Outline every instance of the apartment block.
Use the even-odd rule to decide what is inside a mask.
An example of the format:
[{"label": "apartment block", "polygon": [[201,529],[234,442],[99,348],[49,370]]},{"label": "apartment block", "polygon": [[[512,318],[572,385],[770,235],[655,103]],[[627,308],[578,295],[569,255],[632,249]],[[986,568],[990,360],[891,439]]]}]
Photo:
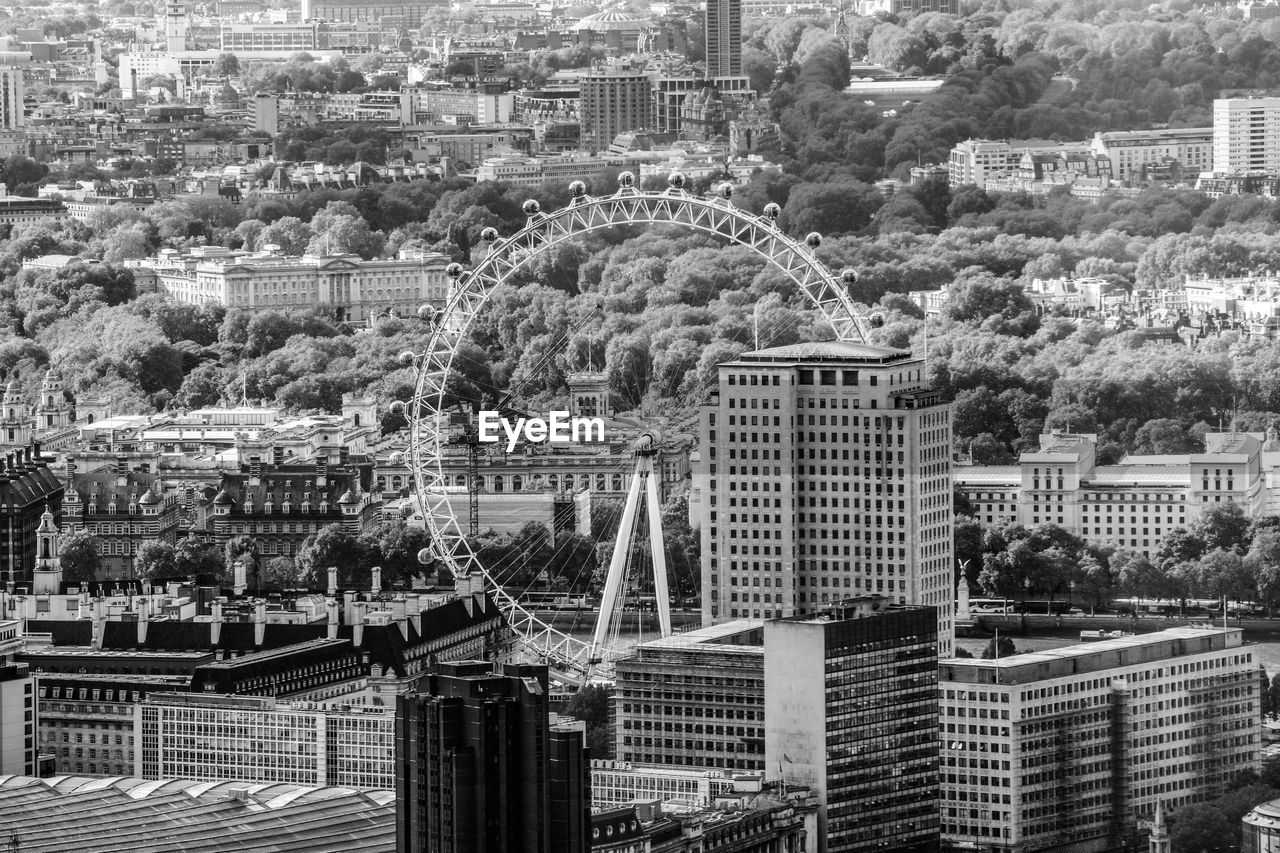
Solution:
[{"label": "apartment block", "polygon": [[708,0],[705,12],[705,52],[708,77],[726,77],[737,76],[742,73],[741,53],[742,49],[742,0]]},{"label": "apartment block", "polygon": [[653,108],[654,100],[652,78],[649,74],[639,71],[609,69],[592,71],[581,78],[580,99],[581,136],[583,149],[606,150],[619,133],[650,127],[653,120]]},{"label": "apartment block", "polygon": [[891,605],[883,598],[863,597],[834,604],[820,613],[768,621],[764,628],[766,768],[782,782],[812,787],[819,801],[817,851],[902,851],[936,853],[939,845],[937,618],[932,607]]},{"label": "apartment block", "polygon": [[1213,109],[1213,171],[1219,173],[1261,173],[1269,175],[1280,175],[1280,97],[1215,98]]},{"label": "apartment block", "polygon": [[1214,131],[1212,127],[1191,128],[1173,128],[1143,131],[1116,131],[1095,133],[1091,148],[1094,154],[1107,157],[1111,161],[1112,175],[1115,179],[1128,183],[1148,179],[1156,169],[1175,162],[1185,178],[1213,169],[1213,153]]},{"label": "apartment block", "polygon": [[960,846],[1021,853],[1068,849],[1082,853],[1114,848],[1143,820],[1151,820],[1159,806],[1169,810],[1217,797],[1236,776],[1259,767],[1259,661],[1237,628],[1181,627],[1157,632],[990,660],[952,659],[940,663],[942,816],[943,839]]},{"label": "apartment block", "polygon": [[1019,171],[1024,155],[1088,155],[1089,143],[1065,143],[1048,140],[993,140],[971,139],[957,144],[950,152],[948,163],[948,181],[953,188],[966,183],[985,189],[989,181],[998,178],[1011,178]]},{"label": "apartment block", "polygon": [[634,655],[617,662],[615,676],[615,753],[620,761],[679,768],[761,770],[764,766],[764,670],[763,623],[757,620],[736,620],[639,644]]},{"label": "apartment block", "polygon": [[795,344],[747,353],[719,367],[718,391],[700,412],[701,448],[695,459],[691,509],[702,535],[703,621],[774,618],[813,613],[829,603],[860,595],[881,595],[897,604],[925,604],[936,608],[940,653],[951,655],[953,591],[950,405],[925,382],[923,360],[904,351],[847,342]]}]

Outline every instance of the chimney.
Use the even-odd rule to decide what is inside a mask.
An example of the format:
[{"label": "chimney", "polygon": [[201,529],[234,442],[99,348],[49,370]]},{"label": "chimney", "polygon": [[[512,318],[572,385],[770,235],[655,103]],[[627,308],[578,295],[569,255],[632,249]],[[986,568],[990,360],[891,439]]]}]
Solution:
[{"label": "chimney", "polygon": [[249,469],[249,476],[248,485],[251,487],[256,487],[260,485],[261,481],[261,470],[262,466],[260,457],[256,455],[250,458]]},{"label": "chimney", "polygon": [[330,597],[336,597],[338,589],[338,571],[336,566],[330,566],[327,571],[328,578],[327,595]]},{"label": "chimney", "polygon": [[420,597],[417,593],[407,593],[405,596],[405,602],[406,616],[420,637],[422,633],[422,615]]},{"label": "chimney", "polygon": [[315,481],[318,489],[324,488],[327,484],[327,476],[328,462],[327,457],[319,457],[316,461],[316,477]]},{"label": "chimney", "polygon": [[333,598],[326,598],[327,624],[327,638],[332,640],[337,638],[338,628],[338,606],[337,601]]},{"label": "chimney", "polygon": [[253,618],[255,639],[254,642],[255,649],[261,649],[264,643],[266,622],[266,604],[265,600],[259,600],[254,603]]},{"label": "chimney", "polygon": [[366,602],[355,602],[352,624],[353,626],[353,646],[357,649],[361,649],[363,644],[363,633],[365,625],[366,610],[368,606]]},{"label": "chimney", "polygon": [[354,621],[354,615],[355,595],[354,591],[345,591],[343,594],[343,621],[347,624],[352,624]]},{"label": "chimney", "polygon": [[42,460],[41,451],[41,445],[39,440],[32,440],[32,454],[35,460],[40,461]]},{"label": "chimney", "polygon": [[381,566],[374,566],[371,570],[371,591],[376,594],[382,591],[382,570]]},{"label": "chimney", "polygon": [[247,588],[247,572],[245,562],[243,558],[234,560],[233,567],[233,594],[238,597],[243,596]]},{"label": "chimney", "polygon": [[285,452],[283,446],[277,445],[272,446],[272,464],[277,467],[283,465]]},{"label": "chimney", "polygon": [[150,609],[150,600],[147,598],[139,598],[136,602],[138,612],[137,629],[137,646],[144,647],[146,642],[149,623]]},{"label": "chimney", "polygon": [[214,599],[211,604],[210,642],[211,646],[216,647],[220,645],[220,635],[224,620],[223,610],[224,600],[221,596]]}]

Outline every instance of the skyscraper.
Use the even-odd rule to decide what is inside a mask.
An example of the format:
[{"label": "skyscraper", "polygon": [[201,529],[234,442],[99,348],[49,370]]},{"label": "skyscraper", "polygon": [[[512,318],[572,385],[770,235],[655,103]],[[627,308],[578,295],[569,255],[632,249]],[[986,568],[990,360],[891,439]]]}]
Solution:
[{"label": "skyscraper", "polygon": [[741,0],[707,0],[705,18],[705,47],[707,78],[737,76],[741,74],[742,35],[741,31],[742,7]]},{"label": "skyscraper", "polygon": [[589,764],[583,750],[582,727],[549,725],[547,667],[507,664],[499,674],[484,660],[441,663],[419,694],[399,696],[396,719],[397,853],[567,853],[587,853]]},{"label": "skyscraper", "polygon": [[1215,98],[1213,109],[1213,171],[1223,173],[1263,173],[1269,175],[1280,175],[1280,97]]},{"label": "skyscraper", "polygon": [[581,135],[583,147],[604,150],[608,148],[619,133],[650,127],[654,120],[654,95],[652,77],[641,71],[607,69],[592,71],[582,76],[580,96]]},{"label": "skyscraper", "polygon": [[809,785],[819,796],[817,849],[837,853],[856,851],[897,851],[901,853],[937,853],[940,839],[936,617],[932,608],[888,605],[883,598],[865,597],[833,604],[822,613],[765,622],[764,639],[766,773],[783,781]]},{"label": "skyscraper", "polygon": [[904,351],[847,342],[795,344],[744,354],[736,361],[720,365],[718,392],[701,411],[701,451],[694,465],[694,503],[702,537],[703,619],[709,621],[801,615],[850,596],[877,594],[895,603],[930,605],[937,610],[939,655],[950,656],[953,639],[953,577],[950,405],[924,383],[924,361]]},{"label": "skyscraper", "polygon": [[26,125],[24,105],[24,71],[17,67],[0,67],[0,130],[7,131],[18,130]]}]

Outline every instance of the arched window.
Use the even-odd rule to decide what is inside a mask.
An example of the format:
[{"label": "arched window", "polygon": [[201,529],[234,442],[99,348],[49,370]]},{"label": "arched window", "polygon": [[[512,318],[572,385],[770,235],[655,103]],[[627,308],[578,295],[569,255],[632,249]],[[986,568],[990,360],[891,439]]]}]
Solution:
[{"label": "arched window", "polygon": [[559,483],[558,476],[554,474],[550,474],[548,478],[548,482],[550,486],[553,491],[558,489]]},{"label": "arched window", "polygon": [[467,480],[466,475],[460,474],[456,476],[455,481],[456,485],[460,487],[465,487],[467,484]]},{"label": "arched window", "polygon": [[612,477],[612,487],[613,491],[620,491],[623,489],[622,480],[622,474],[614,474]]},{"label": "arched window", "polygon": [[493,479],[493,491],[496,493],[501,493],[504,489],[504,483],[502,475],[495,475]]},{"label": "arched window", "polygon": [[523,486],[523,478],[519,475],[514,475],[512,481],[512,491],[517,492],[521,491]]},{"label": "arched window", "polygon": [[596,489],[599,491],[604,491],[606,487],[606,479],[604,474],[598,474],[596,478]]},{"label": "arched window", "polygon": [[401,489],[403,484],[403,479],[400,475],[396,475],[391,478],[392,489],[397,491]]}]

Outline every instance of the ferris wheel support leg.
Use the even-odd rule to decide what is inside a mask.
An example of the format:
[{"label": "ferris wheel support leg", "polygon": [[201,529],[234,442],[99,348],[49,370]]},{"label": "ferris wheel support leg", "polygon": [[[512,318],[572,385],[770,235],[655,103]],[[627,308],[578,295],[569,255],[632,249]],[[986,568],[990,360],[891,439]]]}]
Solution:
[{"label": "ferris wheel support leg", "polygon": [[624,579],[627,557],[630,548],[641,487],[641,478],[637,469],[630,485],[611,558],[588,661],[596,660],[598,653],[606,644],[611,617],[617,608],[619,595]]},{"label": "ferris wheel support leg", "polygon": [[657,487],[657,480],[652,463],[652,457],[644,459],[643,475],[646,482],[648,521],[654,578],[654,588],[661,635],[663,638],[671,636],[672,630],[667,572],[665,557],[665,544],[661,527],[661,510]]}]

